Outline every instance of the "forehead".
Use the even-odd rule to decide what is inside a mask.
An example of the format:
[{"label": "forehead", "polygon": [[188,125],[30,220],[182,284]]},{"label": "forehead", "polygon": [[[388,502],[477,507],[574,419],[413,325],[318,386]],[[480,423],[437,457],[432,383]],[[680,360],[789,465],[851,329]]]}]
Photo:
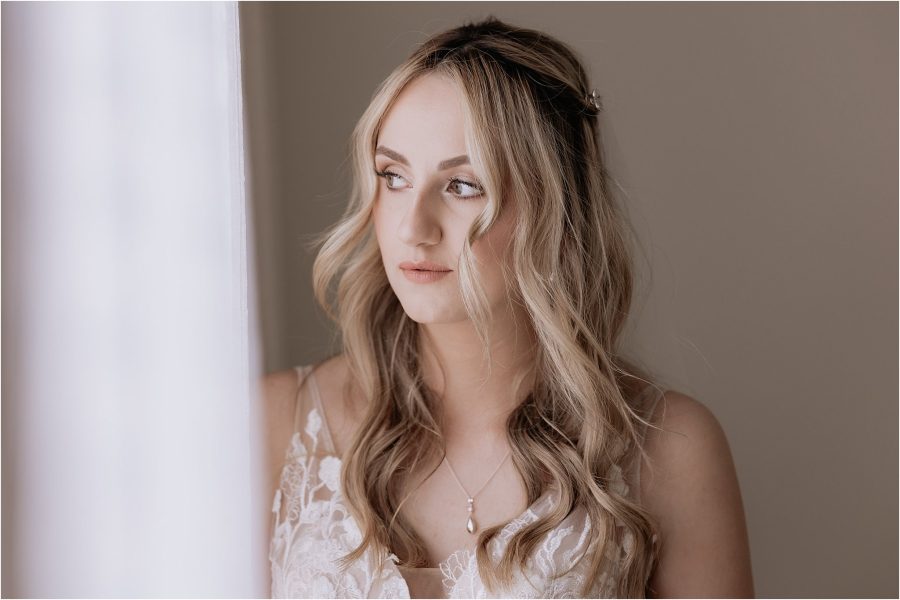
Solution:
[{"label": "forehead", "polygon": [[403,89],[385,116],[378,135],[378,145],[385,145],[407,156],[412,160],[431,158],[443,159],[452,155],[465,154],[465,124],[461,93],[455,83],[444,75],[431,73],[417,77]]}]

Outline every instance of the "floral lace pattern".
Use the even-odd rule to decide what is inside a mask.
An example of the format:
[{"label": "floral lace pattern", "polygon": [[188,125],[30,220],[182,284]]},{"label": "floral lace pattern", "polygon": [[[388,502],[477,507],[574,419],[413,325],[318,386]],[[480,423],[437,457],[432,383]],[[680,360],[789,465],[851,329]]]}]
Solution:
[{"label": "floral lace pattern", "polygon": [[[341,459],[318,449],[319,435],[328,432],[317,407],[308,412],[303,432],[296,431],[291,440],[272,507],[274,526],[269,552],[273,598],[410,598],[410,589],[397,565],[399,559],[392,552],[382,565],[372,548],[345,570],[341,570],[336,560],[358,545],[362,538],[360,530],[344,503],[340,483]],[[593,547],[587,536],[589,521],[586,511],[579,507],[542,541],[522,572],[517,573],[512,586],[500,591],[498,597],[533,598],[578,598],[590,568],[589,556],[578,559]],[[454,553],[439,565],[446,598],[492,598],[480,579],[474,552],[464,549]],[[513,535],[520,529],[553,509],[557,496],[551,488],[521,515],[508,523],[489,545],[492,559],[499,560]],[[623,551],[634,542],[626,530],[622,547],[607,544],[605,564],[588,597],[614,597],[619,563]],[[628,487],[621,470],[616,468],[611,482],[618,493],[627,493]]]}]

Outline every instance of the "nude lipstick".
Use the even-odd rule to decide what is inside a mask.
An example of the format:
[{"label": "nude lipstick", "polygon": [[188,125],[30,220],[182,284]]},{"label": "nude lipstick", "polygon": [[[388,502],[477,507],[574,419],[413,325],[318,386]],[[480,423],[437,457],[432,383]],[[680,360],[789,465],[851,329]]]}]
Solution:
[{"label": "nude lipstick", "polygon": [[437,281],[447,276],[452,270],[443,265],[429,261],[420,261],[416,262],[410,261],[405,261],[399,264],[399,267],[407,279],[416,283],[429,283]]}]

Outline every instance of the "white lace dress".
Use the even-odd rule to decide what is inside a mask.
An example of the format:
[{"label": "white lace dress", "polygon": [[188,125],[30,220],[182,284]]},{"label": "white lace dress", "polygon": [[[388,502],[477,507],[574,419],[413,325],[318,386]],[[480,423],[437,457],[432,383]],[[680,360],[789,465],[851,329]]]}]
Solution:
[{"label": "white lace dress", "polygon": [[[481,582],[474,553],[465,548],[453,553],[435,568],[407,568],[399,565],[394,553],[382,563],[371,549],[342,572],[336,561],[358,545],[362,538],[360,530],[345,504],[340,487],[341,459],[337,458],[314,375],[310,378],[313,406],[298,405],[297,423],[306,423],[301,432],[296,428],[287,450],[279,486],[273,501],[273,532],[269,551],[273,598],[408,598],[431,597],[460,598],[579,598],[582,586],[588,577],[589,559],[578,560],[594,544],[587,538],[589,518],[583,509],[576,509],[554,530],[547,535],[513,584],[492,596]],[[508,523],[489,545],[492,558],[498,562],[509,540],[518,530],[552,510],[558,496],[551,487],[519,516]],[[625,532],[622,546],[608,544],[604,566],[587,597],[615,597],[619,560],[632,542],[631,533]],[[627,479],[639,482],[639,464],[637,460],[629,479],[617,468],[613,474],[613,485],[622,493],[630,493]],[[297,367],[301,383],[311,372],[311,366]]]}]

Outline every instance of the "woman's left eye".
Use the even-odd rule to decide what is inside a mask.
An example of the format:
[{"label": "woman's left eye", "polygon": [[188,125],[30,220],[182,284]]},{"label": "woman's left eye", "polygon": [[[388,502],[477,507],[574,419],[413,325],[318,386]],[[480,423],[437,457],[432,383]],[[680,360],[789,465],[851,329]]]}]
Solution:
[{"label": "woman's left eye", "polygon": [[477,184],[453,177],[448,184],[448,190],[455,195],[464,198],[473,198],[482,196],[484,192],[482,188]]}]

